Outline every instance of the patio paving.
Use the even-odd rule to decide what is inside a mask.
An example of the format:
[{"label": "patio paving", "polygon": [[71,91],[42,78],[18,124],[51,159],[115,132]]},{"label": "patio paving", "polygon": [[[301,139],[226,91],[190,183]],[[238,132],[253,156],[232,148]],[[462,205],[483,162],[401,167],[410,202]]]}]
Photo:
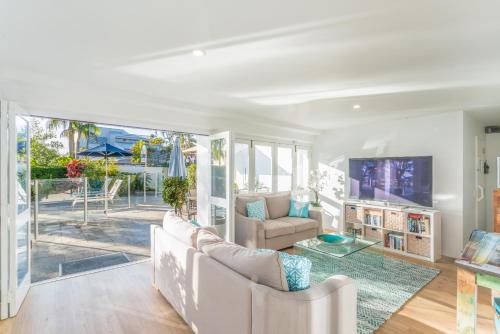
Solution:
[{"label": "patio paving", "polygon": [[91,257],[123,253],[130,262],[150,258],[150,224],[161,225],[164,213],[171,209],[158,197],[148,196],[147,203],[142,203],[142,196],[137,196],[133,202],[133,207],[129,209],[125,203],[114,203],[106,216],[101,207],[95,206],[90,209],[88,223],[83,225],[83,209],[78,207],[74,208],[67,202],[52,203],[40,207],[38,218],[39,234],[37,240],[33,240],[32,257],[32,282],[37,282],[53,278],[59,277],[61,265],[71,262],[86,259],[82,264],[82,268],[85,268],[85,264]]}]

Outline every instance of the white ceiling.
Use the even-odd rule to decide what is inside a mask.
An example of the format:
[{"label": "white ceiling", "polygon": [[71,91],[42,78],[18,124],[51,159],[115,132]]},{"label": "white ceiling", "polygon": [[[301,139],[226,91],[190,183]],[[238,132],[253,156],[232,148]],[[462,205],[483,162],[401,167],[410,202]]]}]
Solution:
[{"label": "white ceiling", "polygon": [[[500,121],[500,1],[441,0],[437,1],[349,1],[257,0],[251,1],[217,0],[206,1],[194,0],[175,1],[169,0],[46,1],[0,0],[0,91],[12,93],[12,82],[16,88],[15,96],[22,99],[34,93],[33,85],[57,87],[62,96],[66,85],[56,82],[74,82],[102,92],[129,94],[148,103],[181,105],[204,115],[258,120],[316,131],[365,122],[453,110],[470,110],[487,122]],[[206,57],[193,57],[190,51],[201,47],[207,51]],[[352,110],[354,104],[362,105],[360,109]]]}]

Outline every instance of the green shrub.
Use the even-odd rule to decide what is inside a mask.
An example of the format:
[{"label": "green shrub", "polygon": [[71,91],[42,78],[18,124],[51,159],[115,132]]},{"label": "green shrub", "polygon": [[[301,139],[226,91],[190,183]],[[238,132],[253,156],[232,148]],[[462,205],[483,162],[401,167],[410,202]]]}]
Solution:
[{"label": "green shrub", "polygon": [[166,177],[163,183],[163,189],[162,193],[164,202],[168,204],[174,208],[176,213],[179,214],[182,207],[186,199],[186,195],[188,191],[188,180],[180,177]]},{"label": "green shrub", "polygon": [[66,175],[67,171],[66,167],[47,167],[33,166],[31,169],[31,178],[34,179],[51,179],[64,178],[68,177]]}]

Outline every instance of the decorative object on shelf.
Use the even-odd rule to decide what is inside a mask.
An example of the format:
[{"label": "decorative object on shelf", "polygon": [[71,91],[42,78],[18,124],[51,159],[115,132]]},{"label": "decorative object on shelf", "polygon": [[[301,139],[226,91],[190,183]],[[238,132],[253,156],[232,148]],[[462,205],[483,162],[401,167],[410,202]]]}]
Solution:
[{"label": "decorative object on shelf", "polygon": [[378,205],[359,202],[344,203],[344,226],[340,230],[347,231],[352,230],[353,225],[361,225],[362,236],[375,240],[382,241],[381,246],[384,250],[420,259],[434,262],[441,257],[441,226],[440,222],[441,216],[439,211],[417,207],[395,206],[382,204]]},{"label": "decorative object on shelf", "polygon": [[308,182],[308,189],[313,192],[315,198],[314,202],[311,202],[311,205],[315,207],[320,207],[319,193],[325,189],[327,182],[327,172],[325,171],[321,172],[319,169],[315,169],[310,172],[310,174]]}]

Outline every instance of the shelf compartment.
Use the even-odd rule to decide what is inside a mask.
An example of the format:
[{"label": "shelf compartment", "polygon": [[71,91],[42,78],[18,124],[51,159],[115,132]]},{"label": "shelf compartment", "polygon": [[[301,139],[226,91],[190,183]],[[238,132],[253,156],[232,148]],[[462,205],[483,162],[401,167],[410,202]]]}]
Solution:
[{"label": "shelf compartment", "polygon": [[358,207],[354,205],[347,205],[345,208],[345,221],[350,222],[364,222],[364,211],[362,207]]},{"label": "shelf compartment", "polygon": [[393,231],[387,231],[386,229],[384,236],[384,248],[400,252],[404,252],[405,248],[405,236],[403,232]]},{"label": "shelf compartment", "polygon": [[408,213],[406,221],[406,232],[415,234],[420,235],[430,235],[431,229],[431,217],[425,214]]},{"label": "shelf compartment", "polygon": [[384,213],[384,228],[389,229],[387,230],[398,231],[403,232],[404,228],[404,223],[406,219],[406,214],[403,212],[399,211],[385,210]]},{"label": "shelf compartment", "polygon": [[376,240],[383,241],[383,230],[380,228],[368,226],[365,226],[364,229],[364,237],[370,239]]},{"label": "shelf compartment", "polygon": [[364,209],[364,224],[372,226],[381,228],[383,225],[383,210],[373,209]]},{"label": "shelf compartment", "polygon": [[413,254],[419,255],[428,258],[431,256],[431,242],[430,238],[428,238],[416,235],[411,234],[407,234],[407,252]]}]

